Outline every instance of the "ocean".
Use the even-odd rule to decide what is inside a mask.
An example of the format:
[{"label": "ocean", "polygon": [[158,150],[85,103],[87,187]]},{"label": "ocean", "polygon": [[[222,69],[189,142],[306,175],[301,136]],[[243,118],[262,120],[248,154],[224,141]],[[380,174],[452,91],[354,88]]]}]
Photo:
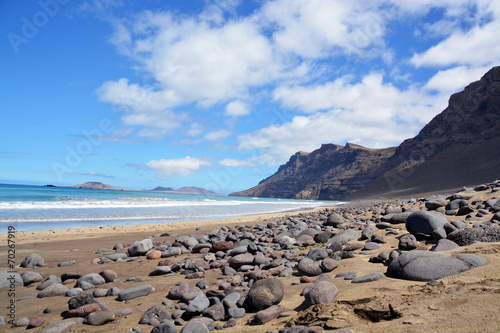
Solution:
[{"label": "ocean", "polygon": [[145,224],[152,223],[169,223],[202,220],[209,220],[242,216],[284,212],[312,208],[320,206],[335,206],[340,202],[326,201],[281,199],[184,194],[141,191],[126,191],[86,189],[67,187],[54,187],[0,184],[0,233],[6,233],[9,226],[15,227],[17,231],[27,231],[104,226]]}]

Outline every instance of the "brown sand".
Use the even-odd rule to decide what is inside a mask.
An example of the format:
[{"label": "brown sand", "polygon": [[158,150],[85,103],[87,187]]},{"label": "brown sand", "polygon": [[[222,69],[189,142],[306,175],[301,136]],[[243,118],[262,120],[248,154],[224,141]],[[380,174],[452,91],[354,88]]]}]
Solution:
[{"label": "brown sand", "polygon": [[[452,252],[477,254],[487,259],[488,264],[461,274],[442,279],[437,286],[430,286],[425,283],[386,278],[371,283],[353,284],[343,279],[333,278],[336,274],[353,270],[358,272],[358,276],[374,272],[386,273],[386,265],[368,263],[369,256],[358,255],[354,258],[341,260],[337,269],[332,272],[330,281],[341,291],[333,303],[307,308],[300,293],[306,284],[296,285],[290,283],[299,281],[299,275],[280,279],[285,286],[285,297],[281,303],[287,310],[288,317],[279,318],[261,326],[249,326],[245,323],[252,314],[248,312],[244,318],[239,319],[236,327],[224,330],[224,332],[265,332],[269,330],[278,331],[288,322],[322,327],[326,330],[349,328],[355,332],[500,332],[500,243],[477,243]],[[111,251],[115,243],[132,242],[157,233],[172,232],[200,235],[218,226],[229,225],[265,223],[281,216],[299,214],[295,213],[241,217],[225,220],[143,225],[70,229],[30,232],[20,232],[16,234],[16,266],[29,254],[35,252],[43,256],[46,266],[38,268],[16,268],[18,273],[34,270],[45,278],[52,274],[58,276],[66,272],[98,273],[108,267],[117,273],[121,281],[112,284],[121,290],[140,284],[151,284],[157,289],[153,294],[124,302],[117,302],[114,297],[104,297],[97,300],[113,309],[132,308],[134,313],[99,327],[76,325],[67,331],[74,332],[129,332],[134,327],[141,327],[143,332],[149,332],[153,326],[137,324],[143,313],[153,305],[161,304],[171,287],[177,282],[184,279],[183,275],[149,277],[148,273],[157,267],[157,260],[146,260],[144,256],[134,262],[91,265],[92,259],[101,257],[96,251],[104,247]],[[38,332],[48,324],[61,320],[61,313],[67,310],[69,297],[60,297],[24,300],[17,303],[16,317],[26,316],[31,319],[45,319],[45,324],[29,331]],[[37,295],[36,283],[31,287],[16,287],[16,298]],[[6,234],[0,234],[0,258],[7,258]],[[205,279],[212,283],[221,278],[220,270],[208,270]],[[377,253],[397,247],[397,238],[385,237],[388,242]],[[6,288],[0,291],[1,305],[10,300]],[[57,267],[58,263],[76,259],[76,264],[65,267]],[[131,276],[143,278],[144,282],[123,282]],[[176,236],[156,237],[155,241],[173,241]],[[0,327],[0,331],[24,331],[25,328],[9,329],[10,325]],[[7,260],[3,259],[0,265],[0,269],[7,269]],[[51,314],[43,314],[43,310],[48,307],[52,308]],[[198,280],[186,280],[193,287]],[[300,252],[307,252],[310,248],[302,248]],[[110,283],[98,287],[110,288]],[[172,258],[179,261],[187,256]],[[6,319],[5,309],[0,314]],[[199,227],[204,227],[203,231],[195,231]],[[378,234],[386,235],[381,229]],[[430,248],[430,244],[420,243]]]}]

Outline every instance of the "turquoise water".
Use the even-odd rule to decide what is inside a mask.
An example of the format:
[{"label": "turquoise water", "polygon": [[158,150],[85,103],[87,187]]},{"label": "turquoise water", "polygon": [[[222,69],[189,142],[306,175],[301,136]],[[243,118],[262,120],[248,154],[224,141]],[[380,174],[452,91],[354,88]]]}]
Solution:
[{"label": "turquoise water", "polygon": [[129,224],[160,223],[216,219],[248,215],[283,212],[322,206],[335,206],[338,202],[326,201],[277,199],[165,193],[142,191],[126,191],[85,189],[66,187],[48,187],[40,186],[0,184],[0,232],[7,232],[8,226],[13,226],[19,231],[26,231],[71,228],[94,226],[107,226]]}]

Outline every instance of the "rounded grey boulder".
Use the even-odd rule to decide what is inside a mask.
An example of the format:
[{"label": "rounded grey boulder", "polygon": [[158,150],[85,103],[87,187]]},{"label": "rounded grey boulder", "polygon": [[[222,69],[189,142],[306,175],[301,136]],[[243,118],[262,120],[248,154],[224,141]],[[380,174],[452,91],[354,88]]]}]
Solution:
[{"label": "rounded grey boulder", "polygon": [[252,286],[248,294],[248,299],[251,305],[253,305],[256,309],[261,310],[265,309],[273,305],[279,304],[282,300],[284,296],[284,288],[283,284],[279,279],[275,278],[270,278],[256,281]]},{"label": "rounded grey boulder", "polygon": [[27,268],[32,268],[38,266],[42,266],[44,265],[44,261],[42,257],[39,255],[35,253],[31,253],[21,262],[20,267]]},{"label": "rounded grey boulder", "polygon": [[444,224],[447,222],[446,218],[436,213],[425,211],[417,211],[409,215],[406,221],[406,229],[412,234],[416,234],[420,233],[423,234],[432,235],[433,231],[439,228],[444,228]]},{"label": "rounded grey boulder", "polygon": [[333,301],[339,292],[335,285],[327,281],[322,281],[317,283],[305,293],[305,300],[308,306],[333,302]]},{"label": "rounded grey boulder", "polygon": [[473,255],[462,256],[464,255],[458,255],[451,257],[439,253],[415,250],[404,253],[390,263],[387,272],[387,276],[397,278],[408,280],[425,281],[436,280],[448,276],[454,275],[482,265],[486,264],[486,259]]}]

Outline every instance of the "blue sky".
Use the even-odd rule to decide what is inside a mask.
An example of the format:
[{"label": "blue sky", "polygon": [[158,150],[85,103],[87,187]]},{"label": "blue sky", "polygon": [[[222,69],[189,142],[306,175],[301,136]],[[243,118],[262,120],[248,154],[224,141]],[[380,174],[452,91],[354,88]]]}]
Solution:
[{"label": "blue sky", "polygon": [[73,185],[88,181],[97,181],[133,189],[148,189],[158,186],[199,186],[223,193],[246,189],[272,174],[297,151],[312,151],[324,143],[344,144],[350,142],[373,148],[393,146],[417,134],[422,127],[446,107],[450,94],[461,90],[500,62],[500,3],[496,1],[401,1],[391,0],[369,1],[297,0],[255,1],[221,0],[217,1],[42,0],[38,1],[1,1],[0,6],[0,102],[0,183]]}]

